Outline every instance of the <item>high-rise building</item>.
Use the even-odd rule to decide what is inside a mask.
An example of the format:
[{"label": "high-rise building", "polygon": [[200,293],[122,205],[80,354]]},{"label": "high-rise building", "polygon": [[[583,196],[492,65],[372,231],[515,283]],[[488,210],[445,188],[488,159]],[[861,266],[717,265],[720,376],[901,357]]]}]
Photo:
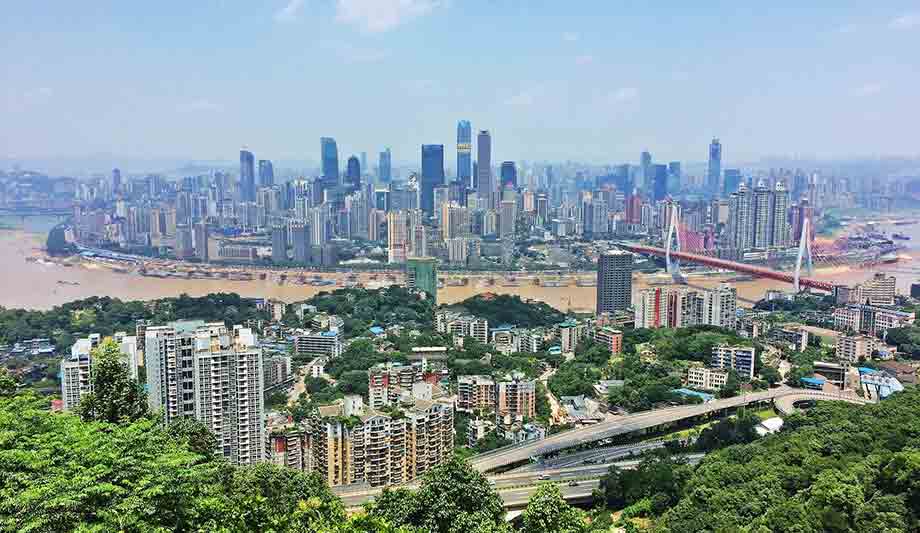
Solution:
[{"label": "high-rise building", "polygon": [[291,232],[293,252],[293,259],[295,263],[302,265],[309,263],[310,257],[310,249],[312,244],[311,240],[310,227],[306,222],[301,220],[294,222],[291,226]]},{"label": "high-rise building", "polygon": [[729,197],[732,193],[737,192],[738,188],[742,180],[741,170],[734,168],[727,168],[724,172],[724,185],[722,193],[723,197]]},{"label": "high-rise building", "polygon": [[768,187],[761,181],[755,188],[753,194],[753,248],[761,250],[767,250],[770,246],[770,242],[772,210],[772,193]]},{"label": "high-rise building", "polygon": [[[70,354],[62,359],[60,368],[61,380],[61,392],[64,409],[70,411],[77,408],[81,399],[93,391],[91,376],[92,374],[93,356],[92,351],[98,347],[104,340],[100,334],[92,334],[87,337],[79,339],[72,345]],[[113,335],[113,340],[118,347],[126,368],[131,379],[136,381],[138,377],[138,352],[137,337],[128,335],[124,332],[118,332]]]},{"label": "high-rise building", "polygon": [[598,314],[626,310],[631,306],[632,296],[632,275],[633,257],[631,253],[620,250],[612,250],[602,253],[599,257],[598,262],[596,311]]},{"label": "high-rise building", "polygon": [[471,152],[472,134],[471,125],[468,120],[460,120],[457,125],[457,180],[462,184],[465,189],[470,188],[475,188],[476,184],[472,180],[472,163]]},{"label": "high-rise building", "polygon": [[259,187],[270,187],[274,185],[274,178],[273,165],[270,160],[259,160],[258,164],[259,172]]},{"label": "high-rise building", "polygon": [[722,148],[719,139],[714,138],[709,147],[709,154],[707,178],[707,189],[711,194],[718,195],[720,190],[721,170]]},{"label": "high-rise building", "polygon": [[737,191],[731,194],[729,198],[729,215],[726,234],[727,234],[729,246],[736,251],[750,250],[753,246],[754,238],[754,219],[753,196],[743,182]]},{"label": "high-rise building", "polygon": [[256,334],[249,329],[238,325],[229,330],[222,322],[208,323],[199,320],[174,322],[163,326],[148,326],[145,333],[144,352],[149,404],[152,411],[160,413],[164,422],[170,423],[186,416],[195,418],[206,425],[217,441],[216,453],[221,453],[233,464],[250,465],[263,461],[265,441],[263,396],[264,392],[262,349],[258,346]]},{"label": "high-rise building", "polygon": [[255,183],[254,156],[252,153],[246,150],[240,150],[240,199],[244,202],[251,202],[255,201],[255,195],[256,187]]},{"label": "high-rise building", "polygon": [[737,346],[730,346],[726,344],[720,344],[713,347],[710,366],[714,368],[719,368],[725,370],[735,370],[742,379],[749,380],[753,379],[754,375],[755,351],[755,347]]},{"label": "high-rise building", "polygon": [[504,161],[501,165],[500,173],[501,179],[501,187],[504,188],[508,187],[513,188],[517,188],[517,172],[515,164],[513,161]]},{"label": "high-rise building", "polygon": [[324,190],[339,186],[339,169],[337,145],[335,139],[327,137],[321,137],[321,169],[322,189]]},{"label": "high-rise building", "polygon": [[427,216],[431,216],[434,212],[434,188],[445,185],[444,166],[444,145],[422,145],[421,149],[422,171],[420,197],[420,206]]},{"label": "high-rise building", "polygon": [[346,186],[352,189],[360,188],[361,180],[361,164],[359,160],[356,156],[352,155],[347,161],[345,181]]},{"label": "high-rise building", "polygon": [[279,225],[272,228],[271,236],[272,238],[272,261],[277,264],[287,262],[288,258],[287,251],[288,244],[287,233],[287,228]]},{"label": "high-rise building", "polygon": [[408,215],[406,210],[397,210],[387,213],[388,260],[389,264],[400,264],[405,263],[407,255],[409,242],[408,225]]},{"label": "high-rise building", "polygon": [[488,130],[482,130],[478,133],[477,140],[477,167],[476,186],[477,192],[480,198],[490,198],[493,190],[491,171],[491,136]]},{"label": "high-rise building", "polygon": [[659,201],[664,200],[668,193],[668,188],[667,184],[668,176],[668,169],[667,165],[661,164],[654,164],[650,166],[650,177],[647,182],[652,192],[652,197],[654,201]]},{"label": "high-rise building", "polygon": [[196,256],[200,261],[205,263],[209,261],[209,229],[206,221],[202,219],[202,221],[194,225],[194,244]]},{"label": "high-rise building", "polygon": [[649,151],[643,151],[640,155],[640,161],[638,177],[635,184],[635,187],[647,192],[650,187],[652,156]]},{"label": "high-rise building", "polygon": [[387,148],[379,154],[378,174],[379,182],[388,183],[392,180],[392,171],[391,152],[390,148]]},{"label": "high-rise building", "polygon": [[791,243],[791,228],[789,222],[789,194],[782,181],[777,181],[771,200],[770,245],[776,248],[787,248]]},{"label": "high-rise building", "polygon": [[508,415],[530,418],[535,417],[535,407],[536,389],[534,380],[526,380],[522,373],[516,372],[504,377],[502,381],[498,382],[496,388],[496,411],[499,416]]},{"label": "high-rise building", "polygon": [[438,286],[437,275],[437,259],[430,257],[412,257],[406,259],[406,286],[411,289],[415,289],[423,291],[431,298],[433,303],[437,304],[437,290]]},{"label": "high-rise building", "polygon": [[513,200],[505,200],[500,203],[499,218],[499,237],[502,239],[513,239],[515,232],[515,226],[517,214],[517,203]]},{"label": "high-rise building", "polygon": [[120,169],[116,168],[112,172],[112,193],[116,195],[121,192],[122,188],[122,178]]}]

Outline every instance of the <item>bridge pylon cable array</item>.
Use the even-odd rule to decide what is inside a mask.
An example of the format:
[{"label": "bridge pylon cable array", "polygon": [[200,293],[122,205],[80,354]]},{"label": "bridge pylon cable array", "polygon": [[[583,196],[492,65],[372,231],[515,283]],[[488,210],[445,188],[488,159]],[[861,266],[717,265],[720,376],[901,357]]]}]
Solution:
[{"label": "bridge pylon cable array", "polygon": [[680,270],[680,263],[677,257],[672,258],[671,254],[672,238],[675,242],[676,252],[681,252],[681,247],[680,232],[677,227],[678,223],[677,208],[672,208],[671,213],[665,246],[666,254],[666,269],[672,276],[675,283],[685,283],[685,279]]},{"label": "bridge pylon cable array", "polygon": [[800,285],[801,269],[803,257],[805,257],[807,262],[807,272],[810,277],[813,271],[812,252],[809,234],[809,218],[805,218],[803,222],[794,274],[794,289],[795,293],[799,293],[801,289]]}]

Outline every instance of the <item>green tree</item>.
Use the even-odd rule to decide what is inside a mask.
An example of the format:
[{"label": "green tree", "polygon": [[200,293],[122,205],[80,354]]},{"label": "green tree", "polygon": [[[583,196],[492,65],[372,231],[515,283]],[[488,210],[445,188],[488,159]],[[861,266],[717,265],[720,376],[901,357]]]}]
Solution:
[{"label": "green tree", "polygon": [[18,382],[5,370],[7,369],[0,368],[0,397],[12,396],[18,389]]},{"label": "green tree", "polygon": [[95,420],[113,423],[128,422],[144,417],[148,411],[146,397],[140,385],[129,376],[127,365],[123,360],[119,347],[112,339],[108,339],[91,351],[92,365],[90,379],[93,390],[81,399],[78,409],[81,417],[85,420]]},{"label": "green tree", "polygon": [[760,371],[760,375],[761,379],[767,382],[771,386],[778,384],[782,380],[779,372],[776,368],[769,366],[763,366]]},{"label": "green tree", "polygon": [[217,449],[217,441],[215,436],[204,423],[194,418],[185,416],[187,417],[180,417],[166,426],[166,431],[169,436],[181,445],[196,453],[209,458],[214,457]]},{"label": "green tree", "polygon": [[571,506],[565,501],[559,487],[554,484],[543,484],[535,492],[530,499],[522,517],[522,526],[519,531],[523,533],[544,533],[548,532],[565,533],[581,533],[588,530],[583,511]]}]

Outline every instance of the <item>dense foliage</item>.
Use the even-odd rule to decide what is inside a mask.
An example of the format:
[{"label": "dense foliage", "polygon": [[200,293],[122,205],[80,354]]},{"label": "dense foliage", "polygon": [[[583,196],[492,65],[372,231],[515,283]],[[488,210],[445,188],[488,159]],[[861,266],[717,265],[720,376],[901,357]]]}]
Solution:
[{"label": "dense foliage", "polygon": [[886,342],[897,346],[898,351],[907,354],[914,360],[920,360],[920,327],[916,326],[909,326],[907,327],[888,329],[885,338]]},{"label": "dense foliage", "polygon": [[910,390],[878,404],[860,407],[842,403],[823,403],[806,414],[796,414],[788,418],[782,432],[743,446],[733,446],[709,455],[686,483],[680,501],[662,517],[659,526],[664,532],[714,531],[766,532],[773,531],[819,532],[824,531],[916,531],[920,525],[920,423],[920,391]]},{"label": "dense foliage", "polygon": [[611,509],[620,509],[646,501],[651,513],[658,514],[677,503],[693,471],[683,458],[671,455],[667,450],[658,450],[646,456],[635,469],[626,470],[613,466],[601,480],[596,496],[599,501]]},{"label": "dense foliage", "polygon": [[488,320],[490,327],[506,324],[527,328],[552,326],[565,320],[565,315],[560,311],[542,302],[530,301],[524,301],[518,296],[488,293],[476,295],[458,304],[471,314]]},{"label": "dense foliage", "polygon": [[422,299],[404,287],[392,286],[385,288],[373,290],[354,288],[343,288],[321,293],[304,302],[316,306],[317,311],[336,315],[342,318],[346,335],[353,336],[366,333],[367,328],[376,325],[384,326],[399,325],[410,328],[430,330],[433,326],[433,302],[429,299]]},{"label": "dense foliage", "polygon": [[113,340],[107,340],[92,350],[92,374],[93,390],[82,398],[78,407],[79,413],[84,420],[94,420],[114,423],[135,421],[147,415],[148,407],[146,396],[141,386],[128,374],[128,367],[121,354],[119,346]]}]

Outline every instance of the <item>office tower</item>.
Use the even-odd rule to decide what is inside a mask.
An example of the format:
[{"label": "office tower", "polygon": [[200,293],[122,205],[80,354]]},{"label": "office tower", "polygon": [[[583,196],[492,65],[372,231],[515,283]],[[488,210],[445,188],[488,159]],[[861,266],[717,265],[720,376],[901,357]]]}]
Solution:
[{"label": "office tower", "polygon": [[516,202],[512,200],[501,201],[499,215],[499,237],[502,239],[514,239],[517,206]]},{"label": "office tower", "polygon": [[271,236],[272,238],[272,261],[277,264],[287,262],[288,258],[287,251],[288,244],[287,240],[287,228],[283,226],[276,226],[272,228]]},{"label": "office tower", "polygon": [[352,189],[360,188],[361,168],[361,164],[357,156],[351,155],[347,161],[345,181],[344,185]]},{"label": "office tower", "polygon": [[406,284],[407,288],[423,291],[431,298],[433,303],[437,304],[437,291],[438,287],[437,278],[437,259],[430,257],[414,257],[406,259]]},{"label": "office tower", "polygon": [[117,194],[121,192],[122,186],[122,178],[121,174],[120,169],[116,168],[112,170],[112,193]]},{"label": "office tower", "polygon": [[741,170],[734,168],[725,169],[724,174],[724,179],[723,196],[726,197],[737,191],[742,179]]},{"label": "office tower", "polygon": [[194,243],[196,256],[200,261],[205,263],[209,261],[209,233],[207,221],[203,220],[194,226]]},{"label": "office tower", "polygon": [[259,187],[270,187],[274,185],[274,178],[273,165],[270,160],[259,160],[258,166],[259,168]]},{"label": "office tower", "polygon": [[632,273],[633,257],[631,253],[620,250],[610,250],[601,254],[598,259],[597,292],[596,310],[597,314],[625,310],[631,306],[632,296]]},{"label": "office tower", "polygon": [[254,157],[252,153],[246,150],[240,150],[240,199],[244,202],[248,202],[255,201],[255,193],[256,189],[254,171]]},{"label": "office tower", "polygon": [[379,154],[378,174],[379,182],[388,183],[392,180],[391,153],[390,148],[387,148]]},{"label": "office tower", "polygon": [[792,243],[790,237],[790,227],[788,215],[789,209],[789,194],[782,181],[777,181],[772,197],[770,229],[770,246],[778,248],[784,248],[789,247]]},{"label": "office tower", "polygon": [[464,188],[476,188],[476,183],[472,182],[471,153],[471,146],[472,140],[471,125],[468,120],[460,120],[457,125],[457,180],[462,184]]},{"label": "office tower", "polygon": [[722,147],[718,139],[714,138],[709,147],[709,154],[707,178],[707,188],[710,193],[718,196],[720,190],[721,170]]},{"label": "office tower", "polygon": [[408,220],[407,211],[402,210],[388,212],[387,217],[388,253],[388,263],[393,264],[398,264],[405,263],[406,259],[409,238],[408,233]]},{"label": "office tower", "polygon": [[754,225],[753,238],[753,246],[755,249],[764,250],[770,246],[771,218],[772,218],[771,199],[772,195],[770,189],[768,189],[762,180],[754,189],[753,198],[753,221]]},{"label": "office tower", "polygon": [[517,175],[515,163],[512,161],[504,161],[501,165],[500,173],[501,179],[501,188],[517,188]]},{"label": "office tower", "polygon": [[421,150],[421,163],[422,170],[420,196],[420,206],[427,216],[431,216],[434,211],[434,200],[433,195],[435,187],[443,186],[445,184],[444,173],[444,145],[422,145]]},{"label": "office tower", "polygon": [[311,242],[310,227],[305,221],[301,220],[291,224],[291,232],[293,252],[293,258],[294,262],[300,265],[309,263]]},{"label": "office tower", "polygon": [[362,169],[366,174],[368,171],[367,157],[367,153],[366,151],[362,151],[360,155],[360,169]]},{"label": "office tower", "polygon": [[187,321],[176,321],[163,326],[148,326],[145,333],[145,366],[149,391],[148,398],[151,410],[160,414],[166,424],[185,416],[193,417],[205,424],[217,441],[216,453],[222,453],[232,464],[251,465],[264,460],[264,412],[263,408],[264,380],[262,357],[256,334],[248,328],[234,326],[231,331],[221,322]]},{"label": "office tower", "polygon": [[[92,334],[85,338],[78,339],[71,347],[71,352],[61,360],[60,372],[61,378],[61,393],[64,410],[71,411],[77,408],[81,399],[93,391],[91,378],[93,361],[92,350],[96,349],[103,341],[103,337],[99,334]],[[136,381],[138,377],[138,351],[137,338],[133,336],[128,336],[123,332],[116,332],[113,338],[118,347],[130,378]]]},{"label": "office tower", "polygon": [[326,137],[321,137],[321,183],[322,191],[339,186],[339,173],[338,154],[336,141],[332,138]]},{"label": "office tower", "polygon": [[733,249],[740,252],[753,249],[754,231],[754,219],[753,196],[742,181],[737,192],[731,194],[729,198],[729,217],[726,231],[729,245]]},{"label": "office tower", "polygon": [[477,166],[476,187],[479,198],[490,199],[493,188],[491,176],[491,136],[488,130],[482,130],[478,133],[477,140]]},{"label": "office tower", "polygon": [[652,197],[654,201],[659,201],[664,200],[668,193],[667,183],[668,175],[668,169],[667,165],[661,164],[654,164],[650,166],[650,177],[647,181],[648,185],[652,192]]},{"label": "office tower", "polygon": [[643,151],[640,155],[640,161],[638,177],[639,178],[635,184],[636,188],[648,191],[650,184],[652,159],[652,155],[647,151]]}]

